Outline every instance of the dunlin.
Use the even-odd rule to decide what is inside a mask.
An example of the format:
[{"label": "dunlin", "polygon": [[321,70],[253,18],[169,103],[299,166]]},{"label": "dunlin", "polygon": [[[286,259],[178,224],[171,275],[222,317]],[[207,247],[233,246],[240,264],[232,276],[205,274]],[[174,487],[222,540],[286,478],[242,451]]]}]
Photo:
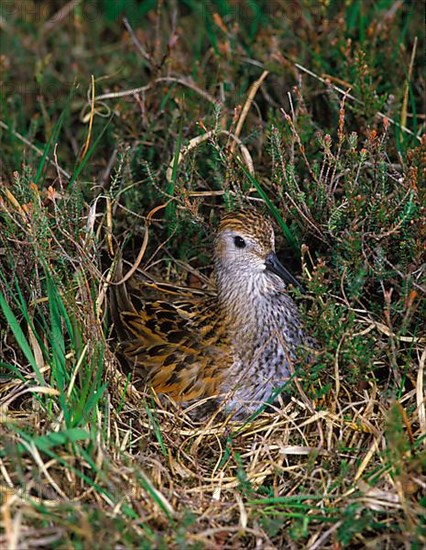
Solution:
[{"label": "dunlin", "polygon": [[[220,222],[214,245],[214,268],[215,292],[206,292],[138,281],[136,294],[124,284],[114,287],[112,293],[112,311],[120,341],[120,353],[133,371],[135,384],[148,384],[159,394],[167,394],[179,402],[188,403],[210,397],[227,412],[241,418],[255,412],[279,388],[288,380],[300,348],[309,346],[310,339],[305,336],[297,306],[288,293],[288,284],[299,285],[296,279],[285,269],[276,256],[273,226],[267,218],[254,211],[227,213]],[[158,296],[152,297],[154,287]]]}]

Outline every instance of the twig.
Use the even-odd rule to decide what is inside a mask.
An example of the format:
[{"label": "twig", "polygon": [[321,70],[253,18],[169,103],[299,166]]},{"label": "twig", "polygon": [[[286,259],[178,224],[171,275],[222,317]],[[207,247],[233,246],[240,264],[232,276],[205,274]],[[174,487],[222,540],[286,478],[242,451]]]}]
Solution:
[{"label": "twig", "polygon": [[[247,148],[237,136],[226,130],[211,130],[199,136],[192,138],[188,144],[180,149],[178,157],[177,166],[181,163],[183,159],[190,151],[209,139],[214,136],[221,135],[226,135],[235,141],[239,147],[243,158],[250,174],[254,176],[254,165],[250,154]],[[166,177],[169,182],[172,182],[173,168],[176,160],[173,157],[166,172]]]},{"label": "twig", "polygon": [[47,21],[43,25],[40,32],[40,36],[44,36],[50,32],[65,19],[72,10],[80,4],[81,0],[72,0],[66,4],[58,11]]},{"label": "twig", "polygon": [[[416,390],[416,398],[418,413],[420,429],[420,433],[424,436],[426,435],[426,403],[424,389],[424,376],[426,357],[426,347],[421,356],[419,363],[419,367],[417,379]],[[423,441],[423,444],[426,448],[426,437]]]},{"label": "twig", "polygon": [[126,16],[125,18],[124,16],[123,21],[124,25],[129,33],[133,43],[141,55],[143,59],[145,59],[148,63],[151,68],[152,64],[151,58],[136,36]]},{"label": "twig", "polygon": [[119,92],[113,92],[100,95],[94,98],[97,101],[108,99],[114,99],[133,95],[137,93],[145,92],[152,88],[155,84],[163,82],[173,82],[189,88],[214,105],[221,105],[221,102],[208,93],[197,86],[191,81],[187,79],[170,76],[168,77],[162,77],[158,78],[144,86]]},{"label": "twig", "polygon": [[145,254],[147,248],[149,235],[149,226],[151,222],[152,217],[160,210],[166,207],[173,199],[171,199],[165,203],[158,206],[152,209],[148,214],[145,221],[145,231],[143,240],[141,248],[135,262],[131,268],[121,280],[117,282],[110,282],[110,284],[117,285],[121,285],[125,283],[135,273],[139,266]]},{"label": "twig", "polygon": [[[255,81],[250,88],[247,98],[245,102],[235,130],[234,135],[239,139],[242,129],[243,125],[250,109],[251,105],[258,90],[268,75],[270,71],[265,70],[261,75],[258,80]],[[237,143],[234,139],[229,149],[231,153],[234,153]]]},{"label": "twig", "polygon": [[405,126],[407,118],[407,112],[409,93],[409,86],[412,75],[413,68],[417,46],[418,39],[415,35],[413,46],[412,53],[408,70],[403,99],[401,110],[401,126]]},{"label": "twig", "polygon": [[91,106],[89,120],[89,124],[87,136],[85,144],[83,150],[81,154],[81,160],[83,160],[87,153],[90,144],[92,132],[94,116],[95,112],[95,82],[94,75],[91,75]]}]

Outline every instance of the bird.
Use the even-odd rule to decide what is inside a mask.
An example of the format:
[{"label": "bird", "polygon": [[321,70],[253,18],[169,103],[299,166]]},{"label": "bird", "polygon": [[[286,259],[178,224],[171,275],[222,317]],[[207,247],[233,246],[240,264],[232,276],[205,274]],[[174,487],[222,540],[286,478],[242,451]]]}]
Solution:
[{"label": "bird", "polygon": [[[186,407],[201,400],[213,400],[214,406],[236,419],[246,419],[270,400],[275,390],[279,390],[291,377],[300,349],[312,347],[310,337],[306,335],[297,306],[289,294],[289,284],[301,288],[300,282],[280,263],[275,251],[275,236],[271,219],[256,210],[246,209],[227,213],[221,218],[214,241],[213,260],[213,274],[214,286],[212,290],[195,289],[149,280],[139,280],[133,275],[131,284],[123,283],[111,286],[111,305],[112,317],[118,338],[118,354],[133,374],[133,382],[136,388],[150,386],[158,395],[166,395]],[[119,261],[115,277],[118,282],[123,276],[122,261]]]}]

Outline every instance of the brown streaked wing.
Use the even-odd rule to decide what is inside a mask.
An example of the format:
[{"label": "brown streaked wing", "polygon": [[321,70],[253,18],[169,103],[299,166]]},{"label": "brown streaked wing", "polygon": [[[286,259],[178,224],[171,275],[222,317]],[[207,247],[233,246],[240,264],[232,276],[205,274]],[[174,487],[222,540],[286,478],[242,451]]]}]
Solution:
[{"label": "brown streaked wing", "polygon": [[181,402],[216,394],[223,370],[229,366],[231,360],[225,334],[225,329],[219,321],[215,311],[215,299],[205,300],[179,300],[175,302],[156,301],[144,302],[142,310],[135,312],[122,312],[121,317],[122,324],[128,335],[127,342],[121,347],[127,361],[135,370],[144,379],[159,393],[166,393]]}]

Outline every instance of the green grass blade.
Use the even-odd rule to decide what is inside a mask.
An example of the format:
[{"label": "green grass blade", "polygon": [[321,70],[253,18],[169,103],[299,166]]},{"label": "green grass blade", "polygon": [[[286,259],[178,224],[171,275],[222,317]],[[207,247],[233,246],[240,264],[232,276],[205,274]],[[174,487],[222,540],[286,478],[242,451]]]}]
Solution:
[{"label": "green grass blade", "polygon": [[37,364],[37,363],[28,341],[24,334],[18,321],[4,297],[3,293],[0,292],[0,306],[13,333],[20,348],[28,361],[31,365],[35,374],[37,380],[40,385],[45,385],[45,382]]},{"label": "green grass blade", "polygon": [[50,151],[52,147],[57,141],[65,118],[66,110],[64,110],[60,115],[58,120],[55,125],[51,134],[43,150],[43,153],[40,159],[36,174],[33,181],[37,184],[39,183]]},{"label": "green grass blade", "polygon": [[113,115],[107,120],[105,125],[100,132],[96,139],[89,148],[86,154],[77,166],[73,173],[71,178],[66,188],[70,188],[78,178],[86,165],[89,161],[97,147],[97,146],[101,141],[103,136],[111,123],[113,119]]},{"label": "green grass blade", "polygon": [[278,209],[271,200],[256,178],[249,173],[243,164],[239,162],[239,164],[245,175],[250,182],[256,189],[259,195],[265,202],[270,212],[276,220],[280,227],[287,241],[297,254],[301,253],[300,252],[300,248],[297,243],[292,233],[287,225],[283,219]]}]

